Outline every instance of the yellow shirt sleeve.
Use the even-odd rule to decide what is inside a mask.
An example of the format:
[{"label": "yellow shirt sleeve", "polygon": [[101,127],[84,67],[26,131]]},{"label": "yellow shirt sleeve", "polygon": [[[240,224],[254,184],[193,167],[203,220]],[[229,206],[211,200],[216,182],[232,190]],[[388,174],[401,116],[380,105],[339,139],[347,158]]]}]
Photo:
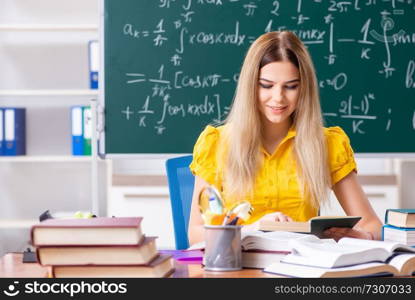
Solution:
[{"label": "yellow shirt sleeve", "polygon": [[208,184],[214,185],[217,177],[217,169],[216,154],[218,141],[219,137],[219,133],[218,129],[212,126],[208,125],[202,132],[196,142],[193,152],[193,160],[189,167],[193,174],[193,175],[198,176],[205,180]]},{"label": "yellow shirt sleeve", "polygon": [[331,176],[332,185],[334,185],[346,176],[353,171],[357,172],[357,168],[356,163],[354,157],[354,153],[347,135],[341,128],[336,126],[337,127],[332,127],[326,128],[326,134],[328,151],[329,165]]}]

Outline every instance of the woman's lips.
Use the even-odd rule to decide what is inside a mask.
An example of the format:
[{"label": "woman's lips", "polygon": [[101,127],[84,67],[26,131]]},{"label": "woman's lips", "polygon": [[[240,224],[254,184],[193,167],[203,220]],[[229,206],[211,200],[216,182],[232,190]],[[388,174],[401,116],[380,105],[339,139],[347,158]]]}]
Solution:
[{"label": "woman's lips", "polygon": [[288,107],[289,106],[277,106],[279,107],[273,106],[266,106],[274,113],[278,113],[276,114],[284,112]]}]

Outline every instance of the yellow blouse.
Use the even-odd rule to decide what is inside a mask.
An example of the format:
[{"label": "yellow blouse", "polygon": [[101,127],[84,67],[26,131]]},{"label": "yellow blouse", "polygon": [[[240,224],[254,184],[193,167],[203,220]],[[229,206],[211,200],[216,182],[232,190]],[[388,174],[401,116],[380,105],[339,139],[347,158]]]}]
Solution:
[{"label": "yellow blouse", "polygon": [[[264,160],[255,180],[253,197],[248,199],[254,208],[253,214],[247,223],[254,222],[266,214],[279,211],[289,216],[295,221],[306,221],[318,214],[318,210],[312,207],[305,202],[300,192],[296,169],[296,163],[292,151],[293,143],[296,133],[293,126],[279,145],[276,151],[271,155],[263,148]],[[208,125],[200,135],[194,147],[193,158],[190,168],[193,174],[200,177],[220,190],[223,190],[222,183],[219,175],[223,170],[222,164],[218,164],[216,156],[217,147],[223,126],[213,127]],[[352,171],[357,171],[353,153],[348,136],[340,127],[324,128],[324,133],[327,139],[329,166],[333,185],[342,179]]]}]

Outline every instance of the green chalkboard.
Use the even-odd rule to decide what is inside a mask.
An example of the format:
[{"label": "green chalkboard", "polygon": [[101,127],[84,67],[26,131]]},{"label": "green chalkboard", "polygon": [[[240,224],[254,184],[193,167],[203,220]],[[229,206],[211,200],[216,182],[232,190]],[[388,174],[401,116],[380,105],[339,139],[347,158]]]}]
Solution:
[{"label": "green chalkboard", "polygon": [[120,1],[104,1],[104,86],[105,124],[104,153],[109,154],[140,154],[191,153],[194,143],[202,129],[208,124],[222,121],[226,116],[233,97],[242,61],[249,46],[260,34],[271,30],[292,30],[303,40],[311,54],[317,71],[325,126],[340,125],[348,134],[356,153],[415,153],[415,0],[345,0],[341,1],[309,0],[268,0],[124,0]]}]

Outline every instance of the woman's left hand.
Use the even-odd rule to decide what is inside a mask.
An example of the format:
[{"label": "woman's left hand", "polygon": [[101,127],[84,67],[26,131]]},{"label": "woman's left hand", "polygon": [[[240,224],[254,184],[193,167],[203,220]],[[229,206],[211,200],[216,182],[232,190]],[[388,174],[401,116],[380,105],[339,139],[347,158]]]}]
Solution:
[{"label": "woman's left hand", "polygon": [[328,238],[332,238],[336,240],[337,242],[340,238],[344,237],[347,237],[363,239],[373,240],[373,236],[371,232],[369,232],[357,229],[349,228],[332,227],[324,231],[324,237]]}]

